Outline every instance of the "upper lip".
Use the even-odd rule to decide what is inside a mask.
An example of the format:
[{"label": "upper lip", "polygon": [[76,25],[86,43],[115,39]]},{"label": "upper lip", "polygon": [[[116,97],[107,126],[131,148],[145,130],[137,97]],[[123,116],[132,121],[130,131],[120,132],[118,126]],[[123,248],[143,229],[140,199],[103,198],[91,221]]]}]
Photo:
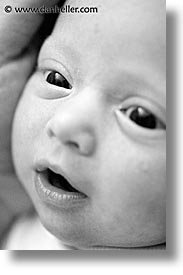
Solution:
[{"label": "upper lip", "polygon": [[34,167],[35,171],[38,172],[42,172],[48,169],[52,170],[53,172],[62,176],[76,189],[80,192],[83,193],[80,189],[81,188],[77,186],[79,185],[73,180],[69,177],[68,176],[61,168],[59,165],[52,163],[45,159],[40,159],[40,160],[35,162]]}]

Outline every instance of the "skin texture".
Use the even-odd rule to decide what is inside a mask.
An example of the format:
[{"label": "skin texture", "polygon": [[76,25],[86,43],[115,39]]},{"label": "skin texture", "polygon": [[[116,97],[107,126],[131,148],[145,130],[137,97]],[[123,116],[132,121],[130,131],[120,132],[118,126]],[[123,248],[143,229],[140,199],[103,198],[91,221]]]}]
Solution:
[{"label": "skin texture", "polygon": [[[4,8],[7,4],[7,0],[1,0],[0,3],[0,118],[0,190],[0,237],[9,225],[13,217],[31,208],[31,203],[20,184],[15,174],[12,160],[11,147],[11,138],[12,122],[16,106],[24,87],[34,68],[39,48],[38,43],[34,40],[40,27],[44,20],[44,15],[29,13],[17,15],[15,12],[7,13],[4,12]],[[29,0],[25,1],[21,0],[9,0],[8,5],[27,8],[32,6],[39,7],[43,5],[54,5],[59,1],[53,0]]]},{"label": "skin texture", "polygon": [[[152,130],[141,127],[130,120],[127,114],[119,111],[135,105],[144,107],[154,114],[161,123],[166,124],[165,63],[165,1],[145,1],[141,0],[119,1],[101,1],[91,1],[91,5],[100,7],[98,14],[62,14],[59,18],[52,34],[43,45],[38,59],[38,69],[32,76],[27,84],[18,106],[15,117],[13,131],[13,153],[16,170],[21,181],[31,198],[45,227],[59,239],[68,244],[81,248],[88,248],[101,246],[116,247],[129,247],[146,246],[163,243],[165,239],[166,149],[166,130],[162,127]],[[81,207],[66,209],[57,208],[43,202],[38,196],[34,187],[33,178],[35,173],[34,166],[35,159],[44,158],[60,166],[66,175],[73,179],[77,188],[88,196],[86,204]],[[58,71],[70,82],[73,88],[69,91],[50,84],[46,82],[46,74],[52,70]],[[68,1],[67,4],[78,6],[85,6],[85,1]],[[63,96],[68,91],[68,96]]]}]

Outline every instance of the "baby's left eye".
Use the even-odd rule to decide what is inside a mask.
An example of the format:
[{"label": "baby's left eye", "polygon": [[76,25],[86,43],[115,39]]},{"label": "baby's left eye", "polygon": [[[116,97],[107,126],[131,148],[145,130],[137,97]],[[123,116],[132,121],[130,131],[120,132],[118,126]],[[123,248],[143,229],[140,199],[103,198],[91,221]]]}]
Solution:
[{"label": "baby's left eye", "polygon": [[139,126],[144,128],[153,129],[164,129],[166,128],[164,124],[154,115],[151,112],[144,108],[140,106],[132,106],[130,107],[125,109],[121,109],[121,110],[125,115],[129,117],[130,121],[131,120]]},{"label": "baby's left eye", "polygon": [[65,88],[66,89],[72,89],[72,87],[65,77],[61,74],[55,71],[50,71],[47,75],[46,80],[49,84]]}]

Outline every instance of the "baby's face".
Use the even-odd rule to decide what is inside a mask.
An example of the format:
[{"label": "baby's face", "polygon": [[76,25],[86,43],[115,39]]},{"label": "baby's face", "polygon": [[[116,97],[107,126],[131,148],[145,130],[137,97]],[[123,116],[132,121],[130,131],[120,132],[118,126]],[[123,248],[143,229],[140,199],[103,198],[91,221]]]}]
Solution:
[{"label": "baby's face", "polygon": [[[59,18],[52,34],[43,45],[39,57],[37,71],[33,74],[26,87],[16,112],[13,131],[13,152],[16,169],[19,177],[33,201],[42,222],[49,231],[66,243],[82,248],[106,246],[110,247],[141,246],[162,243],[165,239],[165,191],[166,187],[165,172],[166,149],[165,92],[165,7],[163,1],[147,1],[95,0],[90,5],[98,7],[98,14],[62,14]],[[75,6],[86,6],[85,0],[66,3]],[[61,180],[62,175],[69,181]]]}]

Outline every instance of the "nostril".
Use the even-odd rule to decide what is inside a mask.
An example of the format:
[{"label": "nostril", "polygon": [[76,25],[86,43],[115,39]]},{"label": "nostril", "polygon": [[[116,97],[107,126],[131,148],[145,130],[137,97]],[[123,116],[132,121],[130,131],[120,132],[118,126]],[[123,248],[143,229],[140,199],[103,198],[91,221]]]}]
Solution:
[{"label": "nostril", "polygon": [[47,134],[49,137],[53,137],[54,135],[54,133],[50,127],[47,127]]},{"label": "nostril", "polygon": [[83,127],[83,125],[66,125],[66,123],[60,120],[56,117],[48,122],[46,126],[46,132],[50,139],[55,138],[57,139],[55,140],[59,140],[63,147],[67,146],[66,147],[70,150],[78,154],[86,155],[90,155],[95,152],[94,151],[96,146],[96,139],[95,134],[91,129],[87,127]]},{"label": "nostril", "polygon": [[66,142],[68,146],[72,149],[77,150],[81,149],[80,148],[79,144],[76,142],[70,141],[68,141]]}]

